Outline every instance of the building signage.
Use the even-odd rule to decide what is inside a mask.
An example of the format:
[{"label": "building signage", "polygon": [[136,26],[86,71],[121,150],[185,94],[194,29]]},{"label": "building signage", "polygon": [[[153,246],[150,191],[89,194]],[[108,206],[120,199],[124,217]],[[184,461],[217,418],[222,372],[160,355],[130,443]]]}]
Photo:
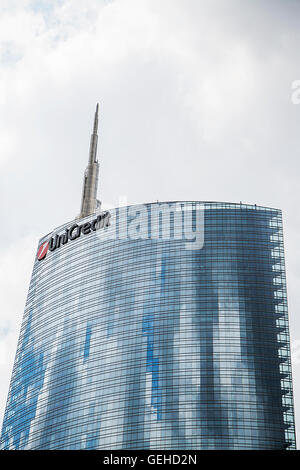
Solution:
[{"label": "building signage", "polygon": [[46,257],[48,250],[53,251],[59,248],[63,245],[78,238],[82,235],[87,235],[94,231],[98,230],[100,228],[108,227],[110,224],[110,220],[111,214],[107,211],[99,215],[93,220],[90,222],[86,222],[81,225],[75,223],[62,234],[57,234],[52,237],[48,240],[42,243],[39,247],[37,253],[37,258],[40,262],[42,260]]},{"label": "building signage", "polygon": [[46,241],[42,244],[41,244],[38,250],[37,254],[37,258],[39,261],[45,258],[46,255],[49,247],[49,245],[48,241]]}]

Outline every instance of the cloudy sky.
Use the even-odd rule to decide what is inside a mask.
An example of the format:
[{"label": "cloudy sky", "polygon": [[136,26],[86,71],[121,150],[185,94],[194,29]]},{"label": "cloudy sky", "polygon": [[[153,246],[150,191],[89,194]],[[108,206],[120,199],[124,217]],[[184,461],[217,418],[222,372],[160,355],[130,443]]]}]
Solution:
[{"label": "cloudy sky", "polygon": [[0,323],[0,422],[2,420],[19,330],[37,244],[40,237],[79,213],[83,174],[87,159],[95,102],[100,101],[99,157],[101,163],[99,196],[105,207],[117,206],[120,198],[136,203],[160,200],[213,200],[254,203],[283,209],[292,344],[295,399],[300,432],[300,305],[299,291],[300,265],[299,230],[300,104],[294,104],[292,84],[300,78],[300,0],[0,0],[0,200],[1,206],[0,257],[1,312]]}]

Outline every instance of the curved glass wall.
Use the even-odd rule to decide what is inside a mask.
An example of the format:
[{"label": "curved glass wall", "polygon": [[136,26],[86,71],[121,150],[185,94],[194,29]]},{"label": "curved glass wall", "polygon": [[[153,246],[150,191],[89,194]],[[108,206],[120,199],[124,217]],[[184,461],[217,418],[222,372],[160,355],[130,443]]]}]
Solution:
[{"label": "curved glass wall", "polygon": [[[12,376],[2,432],[2,448],[9,449],[276,449],[295,448],[295,440],[282,224],[280,210],[240,204],[179,202],[148,205],[112,210],[110,227],[90,232],[63,244],[40,261],[35,260]],[[72,225],[74,221],[57,228],[55,233],[61,233]],[[200,233],[198,244],[193,245],[192,235]],[[89,223],[92,216],[77,223]],[[41,245],[51,234],[41,239]]]}]

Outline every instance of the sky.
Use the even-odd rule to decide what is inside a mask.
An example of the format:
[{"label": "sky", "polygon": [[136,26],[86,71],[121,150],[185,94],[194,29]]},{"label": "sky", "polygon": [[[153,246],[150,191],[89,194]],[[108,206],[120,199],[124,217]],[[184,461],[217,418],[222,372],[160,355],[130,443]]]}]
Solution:
[{"label": "sky", "polygon": [[29,281],[39,238],[79,214],[84,169],[88,158],[89,142],[96,103],[100,103],[98,154],[100,165],[100,183],[98,193],[104,208],[118,206],[121,199],[129,204],[169,200],[198,200],[240,202],[280,208],[283,212],[297,429],[300,437],[300,312],[299,181],[300,157],[300,93],[295,100],[300,73],[300,2],[295,0],[0,0],[0,198],[2,223],[0,233],[0,286],[2,307],[0,317],[0,422],[3,415]]}]

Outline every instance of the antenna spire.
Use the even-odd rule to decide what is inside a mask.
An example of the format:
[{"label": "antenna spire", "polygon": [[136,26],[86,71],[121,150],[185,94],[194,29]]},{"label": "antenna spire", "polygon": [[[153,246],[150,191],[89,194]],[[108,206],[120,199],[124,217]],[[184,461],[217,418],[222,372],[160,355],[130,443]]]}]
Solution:
[{"label": "antenna spire", "polygon": [[93,127],[93,131],[91,136],[90,145],[88,165],[85,171],[84,177],[82,198],[80,215],[76,218],[81,218],[86,217],[96,212],[96,209],[100,207],[101,203],[97,199],[98,176],[99,170],[99,164],[97,160],[97,145],[98,137],[97,133],[98,129],[98,120],[99,104],[97,103],[94,119]]},{"label": "antenna spire", "polygon": [[96,108],[94,120],[94,123],[93,134],[97,134],[98,126],[98,117],[99,103],[97,103]]}]

